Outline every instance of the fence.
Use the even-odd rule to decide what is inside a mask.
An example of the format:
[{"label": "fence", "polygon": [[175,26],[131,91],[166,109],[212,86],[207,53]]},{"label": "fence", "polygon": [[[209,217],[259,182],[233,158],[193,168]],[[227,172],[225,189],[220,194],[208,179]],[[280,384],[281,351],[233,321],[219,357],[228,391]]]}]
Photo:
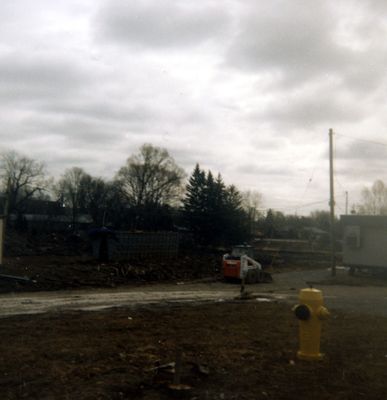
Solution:
[{"label": "fence", "polygon": [[175,232],[137,233],[122,231],[116,231],[115,234],[117,238],[117,241],[110,241],[109,245],[111,258],[116,259],[147,258],[153,257],[172,258],[177,257],[179,246],[179,234]]}]

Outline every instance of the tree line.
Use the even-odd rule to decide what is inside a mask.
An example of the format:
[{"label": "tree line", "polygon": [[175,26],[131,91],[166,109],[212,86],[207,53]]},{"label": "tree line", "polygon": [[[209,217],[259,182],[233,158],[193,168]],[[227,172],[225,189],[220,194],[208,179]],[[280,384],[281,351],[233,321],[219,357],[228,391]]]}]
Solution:
[{"label": "tree line", "polygon": [[[329,215],[323,211],[313,213],[308,217],[286,216],[282,213],[270,210],[266,213],[261,213],[262,195],[257,192],[241,192],[235,185],[227,185],[219,173],[215,176],[211,170],[205,171],[197,164],[188,179],[183,169],[178,166],[167,150],[150,144],[144,144],[137,153],[129,157],[111,180],[107,180],[90,175],[83,168],[73,167],[68,169],[56,180],[49,177],[43,163],[30,158],[13,151],[2,153],[0,161],[0,174],[4,213],[22,215],[26,210],[31,199],[50,200],[71,211],[72,227],[76,228],[78,216],[82,213],[89,214],[95,226],[110,225],[116,229],[147,230],[169,230],[178,227],[192,233],[197,243],[221,244],[241,242],[259,234],[270,237],[279,237],[287,231],[296,236],[300,228],[314,226],[328,231],[329,225]],[[387,186],[381,181],[376,181],[372,187],[363,189],[363,202],[355,208],[356,213],[387,214]]]},{"label": "tree line", "polygon": [[31,200],[47,200],[54,201],[70,211],[73,229],[76,228],[79,215],[83,213],[90,215],[95,226],[109,225],[117,229],[146,230],[167,230],[179,228],[190,231],[199,243],[218,243],[246,239],[249,232],[245,228],[248,224],[248,213],[242,208],[242,195],[235,186],[226,186],[219,173],[215,179],[211,171],[203,172],[197,164],[187,184],[185,171],[178,166],[167,150],[150,144],[144,144],[137,153],[129,157],[111,180],[107,180],[90,175],[83,168],[73,167],[68,169],[56,180],[49,177],[43,163],[22,155],[14,151],[6,152],[1,155],[0,167],[4,214],[15,214],[20,217],[25,213]]}]

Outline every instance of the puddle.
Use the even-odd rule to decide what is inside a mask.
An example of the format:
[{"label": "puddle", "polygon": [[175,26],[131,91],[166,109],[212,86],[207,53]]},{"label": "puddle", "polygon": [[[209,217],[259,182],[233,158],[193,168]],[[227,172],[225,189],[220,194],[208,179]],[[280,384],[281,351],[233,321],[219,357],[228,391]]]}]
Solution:
[{"label": "puddle", "polygon": [[261,302],[272,302],[276,299],[264,298],[256,298],[256,301]]}]

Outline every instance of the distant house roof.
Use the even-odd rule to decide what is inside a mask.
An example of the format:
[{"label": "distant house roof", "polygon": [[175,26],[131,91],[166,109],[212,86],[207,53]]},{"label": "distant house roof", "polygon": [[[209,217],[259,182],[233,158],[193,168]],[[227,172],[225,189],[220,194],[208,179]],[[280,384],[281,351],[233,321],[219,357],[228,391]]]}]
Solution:
[{"label": "distant house roof", "polygon": [[[37,214],[22,214],[26,221],[31,222],[43,222],[47,221],[65,223],[72,223],[72,216],[68,214],[69,215],[59,215]],[[76,223],[89,224],[93,222],[92,217],[88,214],[78,214],[76,217]],[[11,214],[9,217],[11,221],[15,221],[18,217],[14,214]]]},{"label": "distant house roof", "polygon": [[25,213],[32,214],[64,214],[64,208],[59,201],[43,200],[34,199],[30,199],[24,203],[24,207]]},{"label": "distant house roof", "polygon": [[[57,215],[62,214],[66,214],[65,209],[62,204],[58,201],[47,200],[35,199],[29,199],[23,202],[22,207],[23,213],[28,214],[53,214]],[[3,210],[6,202],[6,196],[4,193],[0,193],[0,210]]]},{"label": "distant house roof", "polygon": [[327,235],[328,233],[328,232],[319,228],[315,227],[304,227],[303,229],[304,231],[318,235]]}]

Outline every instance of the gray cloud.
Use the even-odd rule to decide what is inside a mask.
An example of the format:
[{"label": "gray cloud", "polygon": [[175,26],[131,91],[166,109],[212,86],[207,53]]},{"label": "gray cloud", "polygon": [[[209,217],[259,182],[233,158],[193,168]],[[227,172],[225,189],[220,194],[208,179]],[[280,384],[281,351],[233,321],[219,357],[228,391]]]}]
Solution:
[{"label": "gray cloud", "polygon": [[[240,29],[226,54],[225,64],[248,73],[268,75],[272,83],[272,90],[288,90],[307,85],[311,82],[321,82],[335,79],[340,89],[372,94],[381,84],[385,85],[385,65],[387,60],[385,43],[379,38],[386,33],[383,23],[375,18],[371,5],[363,6],[367,3],[356,5],[364,10],[362,16],[355,19],[357,23],[340,18],[333,2],[321,2],[310,5],[309,1],[290,2],[283,0],[278,0],[273,2],[250,5],[249,12],[243,15],[239,23]],[[364,42],[364,25],[370,28],[371,23],[376,37],[369,42]],[[350,0],[343,9],[350,12]]]},{"label": "gray cloud", "polygon": [[288,169],[284,169],[282,164],[277,163],[274,165],[266,164],[258,163],[260,164],[252,163],[244,163],[236,168],[238,173],[251,175],[258,176],[262,175],[269,176],[278,176],[285,177],[294,176],[295,171],[292,171]]},{"label": "gray cloud", "polygon": [[45,110],[54,114],[74,118],[82,118],[86,121],[109,121],[113,123],[118,123],[142,126],[144,124],[145,124],[159,113],[156,109],[153,109],[144,105],[135,105],[123,104],[110,100],[103,101],[101,98],[99,101],[92,100],[88,101],[70,101],[53,103],[45,107]]},{"label": "gray cloud", "polygon": [[366,141],[367,139],[363,140],[356,140],[348,144],[348,139],[345,144],[342,140],[338,140],[336,146],[337,148],[336,153],[339,160],[354,161],[352,162],[368,164],[371,159],[374,162],[378,161],[384,163],[386,162],[387,158],[387,146],[380,145],[376,143]]},{"label": "gray cloud", "polygon": [[280,79],[303,79],[320,73],[325,74],[332,74],[338,66],[347,65],[350,61],[350,51],[334,42],[333,33],[335,19],[331,15],[330,11],[322,1],[311,5],[306,1],[293,2],[281,1],[274,1],[269,3],[254,3],[254,8],[240,22],[241,29],[230,48],[227,55],[227,62],[239,68],[254,72],[270,70],[272,74],[279,74]]},{"label": "gray cloud", "polygon": [[306,95],[296,96],[290,95],[282,101],[276,101],[268,107],[268,109],[261,112],[260,118],[268,120],[274,125],[286,125],[295,128],[302,126],[304,128],[313,128],[320,125],[331,126],[339,122],[352,122],[362,120],[366,115],[366,108],[352,99],[337,93],[333,96],[326,92],[317,92]]},{"label": "gray cloud", "polygon": [[15,102],[25,103],[45,101],[61,98],[69,95],[73,96],[80,93],[82,89],[90,83],[90,75],[81,67],[66,58],[59,59],[54,59],[45,55],[21,55],[17,53],[0,56],[0,99],[6,100],[7,104]]},{"label": "gray cloud", "polygon": [[[96,175],[112,177],[125,160],[145,142],[167,148],[179,164],[190,173],[197,161],[203,168],[221,172],[227,184],[235,183],[242,189],[262,190],[268,206],[286,204],[301,196],[316,164],[321,166],[308,190],[308,202],[327,198],[327,128],[360,137],[366,131],[381,137],[386,123],[384,108],[386,83],[387,45],[382,39],[387,34],[384,19],[387,3],[380,0],[345,0],[339,4],[331,0],[321,2],[276,0],[268,2],[230,0],[193,2],[188,0],[145,0],[137,2],[78,0],[38,0],[33,3],[26,0],[6,0],[0,12],[3,23],[0,27],[0,116],[2,123],[0,137],[2,145],[47,161],[48,171],[57,176],[66,168],[77,165]],[[337,138],[337,167],[343,186],[360,187],[380,177],[386,155],[384,149],[374,150],[362,143],[355,145]]]},{"label": "gray cloud", "polygon": [[212,38],[223,34],[228,28],[229,17],[227,11],[214,2],[207,2],[203,4],[197,4],[186,0],[158,2],[144,0],[140,2],[133,2],[107,1],[98,13],[96,20],[98,38],[104,38],[113,42],[129,45],[136,45],[154,50],[158,48],[181,48],[202,43]]}]

